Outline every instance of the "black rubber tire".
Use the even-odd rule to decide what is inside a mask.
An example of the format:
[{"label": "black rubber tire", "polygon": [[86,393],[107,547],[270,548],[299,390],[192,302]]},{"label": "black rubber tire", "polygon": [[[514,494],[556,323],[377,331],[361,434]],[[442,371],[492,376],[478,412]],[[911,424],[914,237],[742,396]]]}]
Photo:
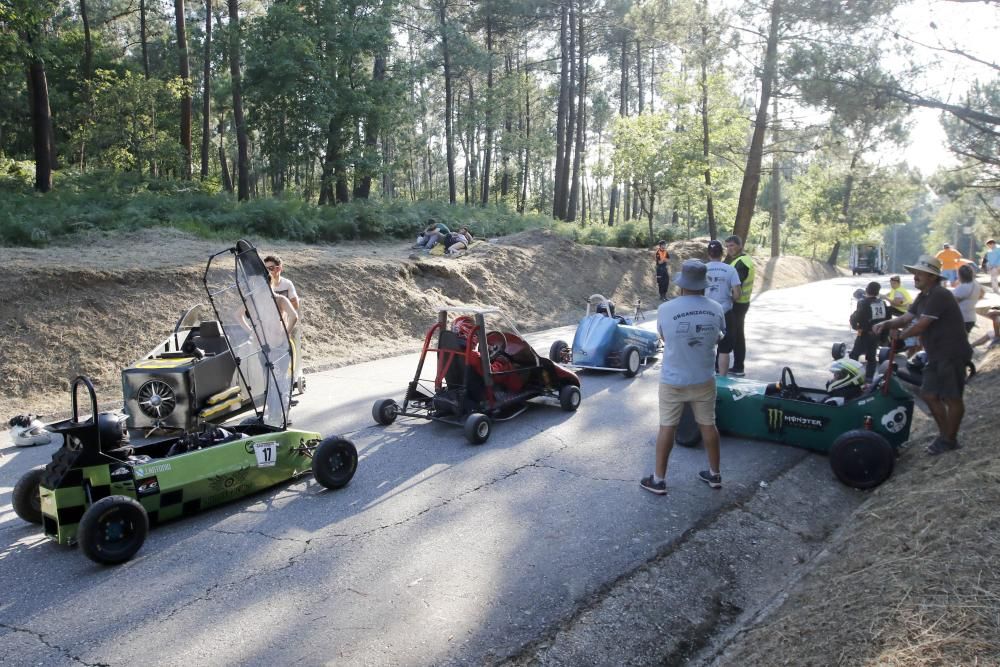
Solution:
[{"label": "black rubber tire", "polygon": [[578,386],[572,385],[565,385],[560,389],[559,396],[559,400],[561,408],[566,411],[572,412],[577,410],[582,400],[582,395]]},{"label": "black rubber tire", "polygon": [[149,519],[146,511],[137,500],[122,495],[115,495],[103,498],[92,504],[84,513],[79,523],[77,539],[83,553],[94,562],[104,565],[112,565],[122,563],[132,558],[145,541],[149,528]]},{"label": "black rubber tire", "polygon": [[637,347],[629,344],[623,351],[624,366],[625,370],[624,374],[627,379],[637,375],[641,367],[641,356]]},{"label": "black rubber tire", "polygon": [[847,348],[846,343],[842,342],[833,343],[831,350],[831,355],[834,360],[838,360],[847,356]]},{"label": "black rubber tire", "polygon": [[340,436],[329,436],[322,441],[313,454],[312,469],[314,478],[324,487],[331,490],[342,488],[350,482],[356,472],[358,461],[358,453],[353,443]]},{"label": "black rubber tire", "polygon": [[472,413],[466,419],[463,428],[465,436],[470,443],[476,445],[485,443],[489,438],[492,428],[492,423],[487,415],[480,413]]},{"label": "black rubber tire", "polygon": [[682,411],[680,421],[675,432],[675,444],[690,448],[696,447],[702,442],[702,435],[699,427],[694,417],[693,412],[689,405],[685,405]]},{"label": "black rubber tire", "polygon": [[45,466],[39,466],[30,470],[22,476],[14,486],[12,494],[12,503],[15,514],[24,521],[35,524],[41,524],[43,519],[39,489],[40,483],[45,471]]},{"label": "black rubber tire", "polygon": [[566,363],[565,356],[568,349],[568,345],[565,341],[557,340],[552,343],[549,352],[549,359],[556,363]]},{"label": "black rubber tire", "polygon": [[306,381],[305,377],[301,377],[296,383],[296,388],[299,395],[305,394],[306,389]]},{"label": "black rubber tire", "polygon": [[372,415],[376,423],[387,426],[394,422],[398,413],[398,405],[394,399],[380,399],[374,403],[372,410]]},{"label": "black rubber tire", "polygon": [[844,433],[835,440],[829,452],[830,465],[837,478],[846,485],[858,489],[869,489],[878,486],[891,476],[895,465],[896,454],[889,442],[882,436],[871,431],[858,429]]}]

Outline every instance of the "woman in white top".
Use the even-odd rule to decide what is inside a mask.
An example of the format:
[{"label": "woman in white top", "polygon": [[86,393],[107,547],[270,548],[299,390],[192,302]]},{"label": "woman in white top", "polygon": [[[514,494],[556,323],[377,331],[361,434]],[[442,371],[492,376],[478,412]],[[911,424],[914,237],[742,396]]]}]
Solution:
[{"label": "woman in white top", "polygon": [[952,290],[963,316],[967,333],[973,329],[976,323],[975,303],[982,297],[982,287],[974,279],[974,272],[970,264],[963,264],[958,268],[959,282]]}]

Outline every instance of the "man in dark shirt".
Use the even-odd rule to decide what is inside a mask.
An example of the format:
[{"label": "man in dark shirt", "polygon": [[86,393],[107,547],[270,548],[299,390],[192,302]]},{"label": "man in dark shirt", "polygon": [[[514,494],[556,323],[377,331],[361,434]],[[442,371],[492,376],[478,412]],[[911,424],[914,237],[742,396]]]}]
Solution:
[{"label": "man in dark shirt", "polygon": [[878,363],[878,356],[879,336],[873,332],[873,326],[888,319],[886,302],[879,296],[881,285],[874,281],[867,285],[864,298],[858,300],[857,307],[850,317],[850,324],[857,334],[854,344],[849,356],[852,360],[858,360],[863,353],[866,359],[866,371],[865,378],[868,383],[873,379]]},{"label": "man in dark shirt", "polygon": [[923,254],[914,266],[903,266],[913,274],[916,287],[920,292],[907,313],[874,326],[876,335],[883,329],[898,330],[894,337],[903,338],[918,335],[927,354],[927,363],[924,369],[920,395],[927,404],[939,430],[939,435],[926,450],[933,455],[960,448],[957,435],[964,412],[963,394],[966,377],[966,367],[972,356],[972,349],[968,341],[963,318],[957,302],[949,290],[941,284],[941,263],[937,258]]}]

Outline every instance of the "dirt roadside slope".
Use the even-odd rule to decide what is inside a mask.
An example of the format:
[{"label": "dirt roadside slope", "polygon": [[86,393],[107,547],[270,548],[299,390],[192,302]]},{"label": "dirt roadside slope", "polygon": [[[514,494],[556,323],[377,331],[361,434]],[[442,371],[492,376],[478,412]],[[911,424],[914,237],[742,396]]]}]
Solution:
[{"label": "dirt roadside slope", "polygon": [[[638,298],[646,308],[655,308],[657,295],[650,251],[578,245],[548,232],[529,232],[477,244],[456,258],[418,254],[402,243],[315,246],[257,243],[262,252],[279,252],[302,298],[305,368],[312,371],[417,350],[438,304],[499,305],[526,331],[571,323],[581,315],[584,299],[592,293],[603,293],[628,311]],[[120,370],[149,351],[169,334],[184,309],[206,299],[201,281],[207,256],[226,248],[226,242],[203,241],[170,229],[150,230],[115,238],[99,235],[78,238],[74,243],[45,249],[0,248],[0,261],[7,271],[6,293],[15,297],[0,301],[0,330],[2,334],[0,417],[29,411],[49,415],[66,412],[68,381],[79,373],[94,378],[102,402],[114,407],[120,400]],[[799,258],[760,261],[760,288],[792,285],[836,275],[828,266]],[[675,271],[684,258],[701,255],[705,242],[679,242],[670,248]]]}]

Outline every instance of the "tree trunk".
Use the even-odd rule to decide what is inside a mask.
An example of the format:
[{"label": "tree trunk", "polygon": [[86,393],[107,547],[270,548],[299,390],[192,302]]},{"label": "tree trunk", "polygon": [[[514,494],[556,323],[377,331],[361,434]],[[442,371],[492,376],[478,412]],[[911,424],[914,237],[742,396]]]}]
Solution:
[{"label": "tree trunk", "polygon": [[746,242],[755,205],[760,180],[764,137],[766,131],[768,107],[777,69],[777,47],[781,6],[781,0],[772,0],[770,15],[770,24],[761,82],[761,96],[758,107],[745,171],[740,193],[733,233]]},{"label": "tree trunk", "polygon": [[[494,101],[493,96],[493,16],[487,8],[486,35],[487,57],[488,61],[487,70],[486,117],[485,129],[483,165],[481,183],[481,193],[480,202],[483,207],[489,203],[490,181],[493,145],[493,124],[494,120],[492,109]],[[488,9],[493,5],[486,3]]]},{"label": "tree trunk", "polygon": [[[621,45],[619,93],[620,97],[619,116],[624,118],[627,114],[628,84],[628,59],[627,54],[628,42],[626,38],[623,38]],[[620,186],[618,174],[614,173],[612,177],[612,187],[609,200],[608,226],[614,226],[615,222],[615,218],[619,204],[619,190]]]},{"label": "tree trunk", "polygon": [[[93,51],[88,12],[85,0],[80,0],[80,10],[84,33],[84,56],[83,71],[84,87],[85,125],[89,125],[92,119],[91,83],[93,75]],[[85,153],[85,142],[81,138],[79,165],[82,173],[86,168]]]},{"label": "tree trunk", "polygon": [[200,177],[203,181],[208,177],[209,168],[210,130],[211,100],[211,85],[212,27],[212,0],[205,0],[205,32],[203,82],[202,127],[202,140],[200,158]]},{"label": "tree trunk", "polygon": [[448,176],[449,203],[456,204],[456,184],[453,127],[453,98],[452,77],[448,39],[448,31],[446,11],[447,0],[439,0],[439,17],[441,33],[445,90],[445,115],[446,153]]},{"label": "tree trunk", "polygon": [[583,156],[585,133],[586,70],[585,46],[583,8],[582,1],[578,15],[579,71],[578,79],[579,83],[578,110],[576,120],[576,133],[571,186],[566,218],[567,221],[575,221],[577,209],[580,198],[581,174],[581,167]]},{"label": "tree trunk", "polygon": [[147,81],[150,77],[150,73],[148,51],[148,40],[146,14],[146,0],[139,0],[140,18],[140,39],[144,77]]},{"label": "tree trunk", "polygon": [[225,150],[224,132],[225,128],[225,118],[223,113],[219,119],[218,129],[219,139],[218,151],[223,187],[227,192],[232,193],[234,189],[227,158]]},{"label": "tree trunk", "polygon": [[564,214],[563,182],[564,154],[566,150],[565,141],[568,110],[571,105],[571,99],[569,93],[569,71],[571,67],[570,62],[568,40],[568,7],[563,2],[560,6],[560,71],[559,94],[557,112],[557,127],[553,203],[553,218],[562,219]]},{"label": "tree trunk", "polygon": [[230,44],[229,53],[232,84],[233,108],[234,124],[236,129],[238,154],[237,167],[238,201],[245,201],[249,199],[249,164],[248,141],[242,103],[240,60],[241,60],[241,33],[238,10],[238,0],[228,0],[228,6],[230,26]]},{"label": "tree trunk", "polygon": [[174,0],[175,18],[179,64],[179,73],[184,86],[184,91],[181,98],[180,129],[180,141],[184,156],[184,160],[182,176],[185,180],[190,180],[192,176],[192,143],[191,130],[193,110],[190,89],[191,83],[184,10],[184,0]]},{"label": "tree trunk", "polygon": [[[365,125],[365,135],[364,140],[366,156],[366,165],[371,163],[375,155],[381,128],[379,111],[373,109],[368,115]],[[354,193],[355,199],[369,199],[373,171],[370,167],[366,166],[357,182]],[[380,53],[375,57],[373,65],[372,81],[377,85],[385,80],[385,55]]]},{"label": "tree trunk", "polygon": [[707,27],[704,23],[707,19],[707,0],[704,0],[703,5],[706,9],[705,14],[702,18],[701,40],[702,52],[700,56],[701,62],[701,115],[703,134],[703,155],[706,165],[704,176],[704,180],[706,187],[706,212],[710,239],[718,239],[717,223],[715,219],[712,186],[710,146],[707,68]]},{"label": "tree trunk", "polygon": [[641,44],[640,40],[636,40],[635,44],[637,84],[638,100],[638,114],[642,115],[644,111],[643,76],[642,62],[641,55]]},{"label": "tree trunk", "polygon": [[[772,155],[772,186],[770,256],[776,258],[780,256],[781,195],[781,174],[779,158],[779,152],[775,149]],[[773,101],[772,136],[772,146],[777,147],[779,139],[778,110],[778,100],[776,96]]]},{"label": "tree trunk", "polygon": [[[531,132],[530,129],[530,115],[531,111],[530,100],[530,90],[528,72],[526,67],[525,74],[525,102],[524,125],[524,134],[525,140],[521,188],[521,203],[519,212],[523,214],[527,208],[528,185],[529,179],[530,157],[530,148],[529,150]],[[527,51],[527,44],[525,44],[525,51]]]},{"label": "tree trunk", "polygon": [[[40,57],[35,54],[30,62],[28,76],[29,96],[31,111],[33,140],[35,163],[35,190],[45,193],[51,191],[53,166],[52,157],[51,115],[49,103],[46,74],[44,64]],[[29,35],[28,40],[29,46],[32,40]]]}]

